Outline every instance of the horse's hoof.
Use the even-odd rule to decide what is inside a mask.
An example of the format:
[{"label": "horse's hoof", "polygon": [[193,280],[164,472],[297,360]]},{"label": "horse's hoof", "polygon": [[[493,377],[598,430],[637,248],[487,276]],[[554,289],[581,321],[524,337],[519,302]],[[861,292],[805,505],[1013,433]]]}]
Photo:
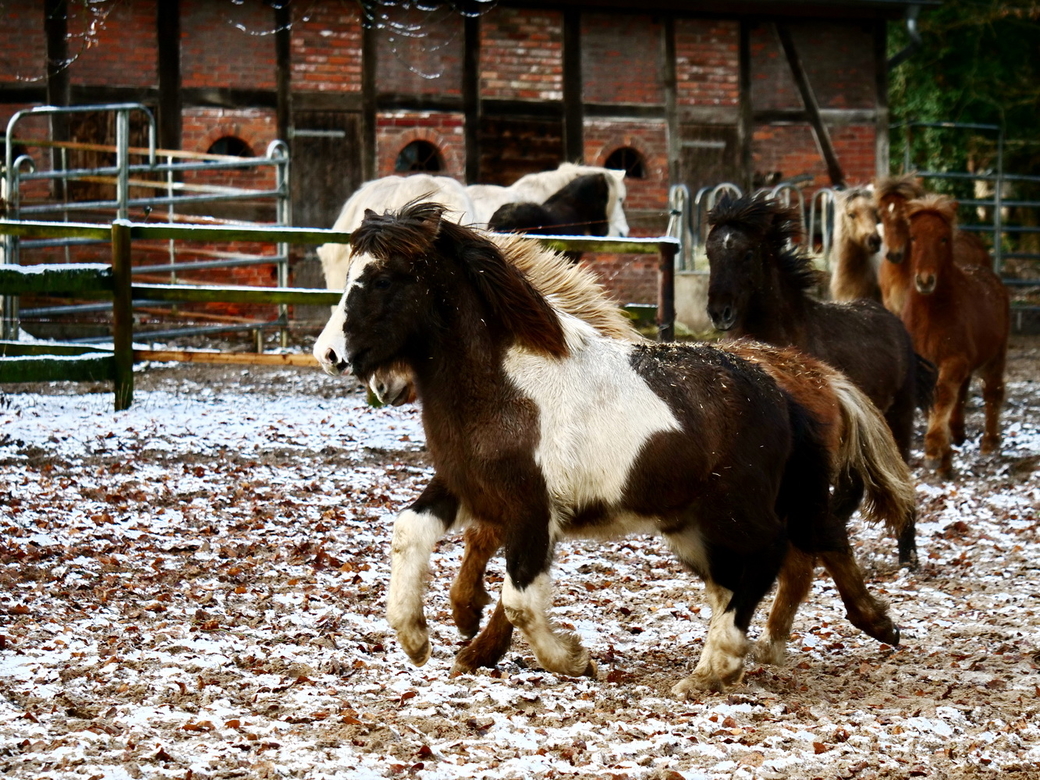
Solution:
[{"label": "horse's hoof", "polygon": [[724,680],[718,676],[704,672],[695,672],[675,685],[671,690],[672,695],[685,700],[695,699],[701,693],[722,693],[741,682],[743,675],[742,667],[737,673]]},{"label": "horse's hoof", "polygon": [[919,560],[916,550],[908,551],[900,550],[899,555],[899,564],[901,568],[905,568],[910,571],[916,571],[919,567]]},{"label": "horse's hoof", "polygon": [[784,662],[786,655],[786,641],[772,641],[767,638],[763,638],[755,644],[752,653],[754,660],[759,663],[770,665],[779,665]]},{"label": "horse's hoof", "polygon": [[597,679],[598,673],[598,669],[596,663],[591,659],[590,659],[586,668],[581,676],[588,677],[594,680]]},{"label": "horse's hoof", "polygon": [[485,600],[484,604],[479,604],[469,603],[452,605],[453,613],[453,619],[460,633],[463,637],[468,639],[474,637],[480,629],[483,613],[483,607],[487,603]]}]

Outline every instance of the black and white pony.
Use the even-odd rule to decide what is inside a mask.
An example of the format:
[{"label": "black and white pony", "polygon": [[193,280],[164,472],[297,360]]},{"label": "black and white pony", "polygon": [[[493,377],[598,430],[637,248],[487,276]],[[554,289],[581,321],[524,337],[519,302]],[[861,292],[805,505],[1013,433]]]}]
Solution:
[{"label": "black and white pony", "polygon": [[[557,196],[573,181],[584,176],[598,175],[607,193],[590,217],[588,206],[578,206],[583,220],[600,222],[606,220],[606,232],[588,233],[583,229],[577,230],[578,235],[628,236],[629,229],[623,206],[626,195],[624,171],[599,167],[563,163],[556,169],[524,175],[510,186],[479,184],[465,186],[452,177],[421,173],[404,176],[393,175],[366,182],[345,203],[331,229],[342,232],[353,232],[361,223],[367,209],[381,212],[399,208],[420,199],[444,204],[446,216],[459,224],[486,227],[494,214],[506,204],[519,203],[540,205]],[[325,244],[317,248],[328,290],[340,290],[344,287],[349,259],[349,246],[342,244]],[[586,183],[578,192],[568,191],[572,197],[601,197]],[[502,230],[515,229],[507,224]]]},{"label": "black and white pony", "polygon": [[[504,614],[527,638],[540,663],[549,671],[569,675],[595,674],[595,663],[576,637],[558,631],[549,620],[552,551],[559,538],[648,532],[663,535],[682,562],[704,579],[713,611],[705,647],[694,673],[673,688],[678,696],[702,689],[721,690],[741,680],[751,616],[788,557],[788,538],[812,552],[848,547],[843,528],[834,528],[829,507],[829,485],[837,469],[853,468],[869,475],[869,513],[897,525],[912,509],[913,488],[885,424],[869,401],[838,373],[796,353],[744,344],[731,347],[638,343],[612,338],[553,305],[490,239],[443,219],[443,207],[418,202],[393,215],[368,214],[353,238],[354,253],[343,298],[313,349],[326,371],[336,374],[349,370],[364,382],[375,373],[405,367],[415,382],[438,486],[396,518],[387,615],[404,649],[417,665],[431,655],[422,602],[429,556],[436,541],[451,525],[472,522],[492,527],[505,550]],[[876,602],[852,620],[881,641],[898,642],[898,630]]]}]

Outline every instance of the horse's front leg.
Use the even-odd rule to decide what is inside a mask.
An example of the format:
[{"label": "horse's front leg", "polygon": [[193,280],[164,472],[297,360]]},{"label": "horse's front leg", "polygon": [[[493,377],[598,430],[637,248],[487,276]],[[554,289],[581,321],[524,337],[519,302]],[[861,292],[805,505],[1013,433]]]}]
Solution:
[{"label": "horse's front leg", "polygon": [[596,676],[596,666],[576,635],[557,630],[548,617],[552,596],[552,582],[549,572],[554,542],[550,537],[547,512],[540,522],[511,527],[505,548],[507,574],[502,589],[502,603],[509,622],[523,633],[542,667],[551,672],[569,676]]},{"label": "horse's front leg", "polygon": [[702,691],[722,692],[739,683],[743,677],[744,661],[749,647],[746,636],[747,626],[738,626],[736,610],[732,608],[733,592],[706,578],[706,592],[712,613],[704,649],[692,674],[672,687],[672,694],[684,698]]},{"label": "horse's front leg", "polygon": [[950,478],[953,472],[950,423],[958,400],[961,385],[969,376],[966,365],[959,361],[948,361],[941,366],[936,386],[934,403],[928,419],[928,427],[925,437],[925,448],[926,466],[935,470],[944,478]]},{"label": "horse's front leg", "polygon": [[428,629],[423,608],[423,597],[426,589],[429,571],[429,560],[435,544],[454,523],[459,513],[459,501],[436,475],[417,500],[395,518],[391,555],[391,575],[387,601],[387,618],[401,645],[412,661],[419,666],[425,664],[431,653]]}]

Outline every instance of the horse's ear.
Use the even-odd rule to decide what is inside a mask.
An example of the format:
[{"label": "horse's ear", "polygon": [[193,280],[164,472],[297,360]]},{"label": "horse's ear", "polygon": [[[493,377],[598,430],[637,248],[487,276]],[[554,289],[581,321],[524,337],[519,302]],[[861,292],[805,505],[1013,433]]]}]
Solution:
[{"label": "horse's ear", "polygon": [[469,230],[449,223],[443,223],[442,237],[453,244],[448,253],[457,257],[481,298],[486,302],[495,316],[519,343],[530,349],[556,357],[565,357],[568,353],[563,328],[557,313],[544,297],[534,287],[516,265],[506,260],[499,249],[493,243]]}]

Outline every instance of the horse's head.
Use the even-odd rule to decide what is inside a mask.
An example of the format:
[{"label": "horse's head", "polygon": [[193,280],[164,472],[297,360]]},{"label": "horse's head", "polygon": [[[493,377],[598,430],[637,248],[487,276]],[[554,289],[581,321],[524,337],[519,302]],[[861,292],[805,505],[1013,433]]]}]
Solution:
[{"label": "horse's head", "polygon": [[881,223],[884,236],[885,256],[888,261],[897,264],[903,262],[906,255],[909,241],[909,228],[907,210],[907,202],[923,195],[924,191],[913,175],[884,178],[877,183],[874,195],[878,218]]},{"label": "horse's head", "polygon": [[352,234],[352,255],[343,296],[314,347],[313,353],[326,373],[341,374],[348,370],[364,382],[379,374],[373,389],[395,400],[397,395],[389,382],[381,392],[377,385],[405,366],[412,372],[427,366],[435,343],[456,342],[461,350],[478,341],[487,345],[517,342],[557,356],[567,354],[561,322],[549,303],[534,290],[522,273],[504,259],[495,245],[478,233],[443,219],[443,205],[416,201],[396,212],[378,215],[368,210],[360,227]]},{"label": "horse's head", "polygon": [[862,247],[872,254],[880,250],[882,241],[878,229],[878,215],[872,192],[864,187],[857,187],[844,192],[839,196],[837,215],[841,223],[841,233],[853,243]]},{"label": "horse's head", "polygon": [[799,235],[794,212],[773,199],[762,196],[745,196],[734,200],[726,193],[707,216],[711,228],[705,245],[710,267],[707,311],[715,328],[723,332],[739,328],[749,315],[752,296],[776,286],[773,276],[775,269],[770,260],[786,251],[787,243]]},{"label": "horse's head", "polygon": [[398,406],[415,401],[417,397],[412,374],[407,365],[401,364],[382,367],[374,371],[368,383],[371,392],[381,405]]},{"label": "horse's head", "polygon": [[953,236],[956,224],[957,202],[947,196],[933,194],[907,203],[910,254],[915,290],[924,295],[933,293],[940,282],[941,276],[953,263]]}]

